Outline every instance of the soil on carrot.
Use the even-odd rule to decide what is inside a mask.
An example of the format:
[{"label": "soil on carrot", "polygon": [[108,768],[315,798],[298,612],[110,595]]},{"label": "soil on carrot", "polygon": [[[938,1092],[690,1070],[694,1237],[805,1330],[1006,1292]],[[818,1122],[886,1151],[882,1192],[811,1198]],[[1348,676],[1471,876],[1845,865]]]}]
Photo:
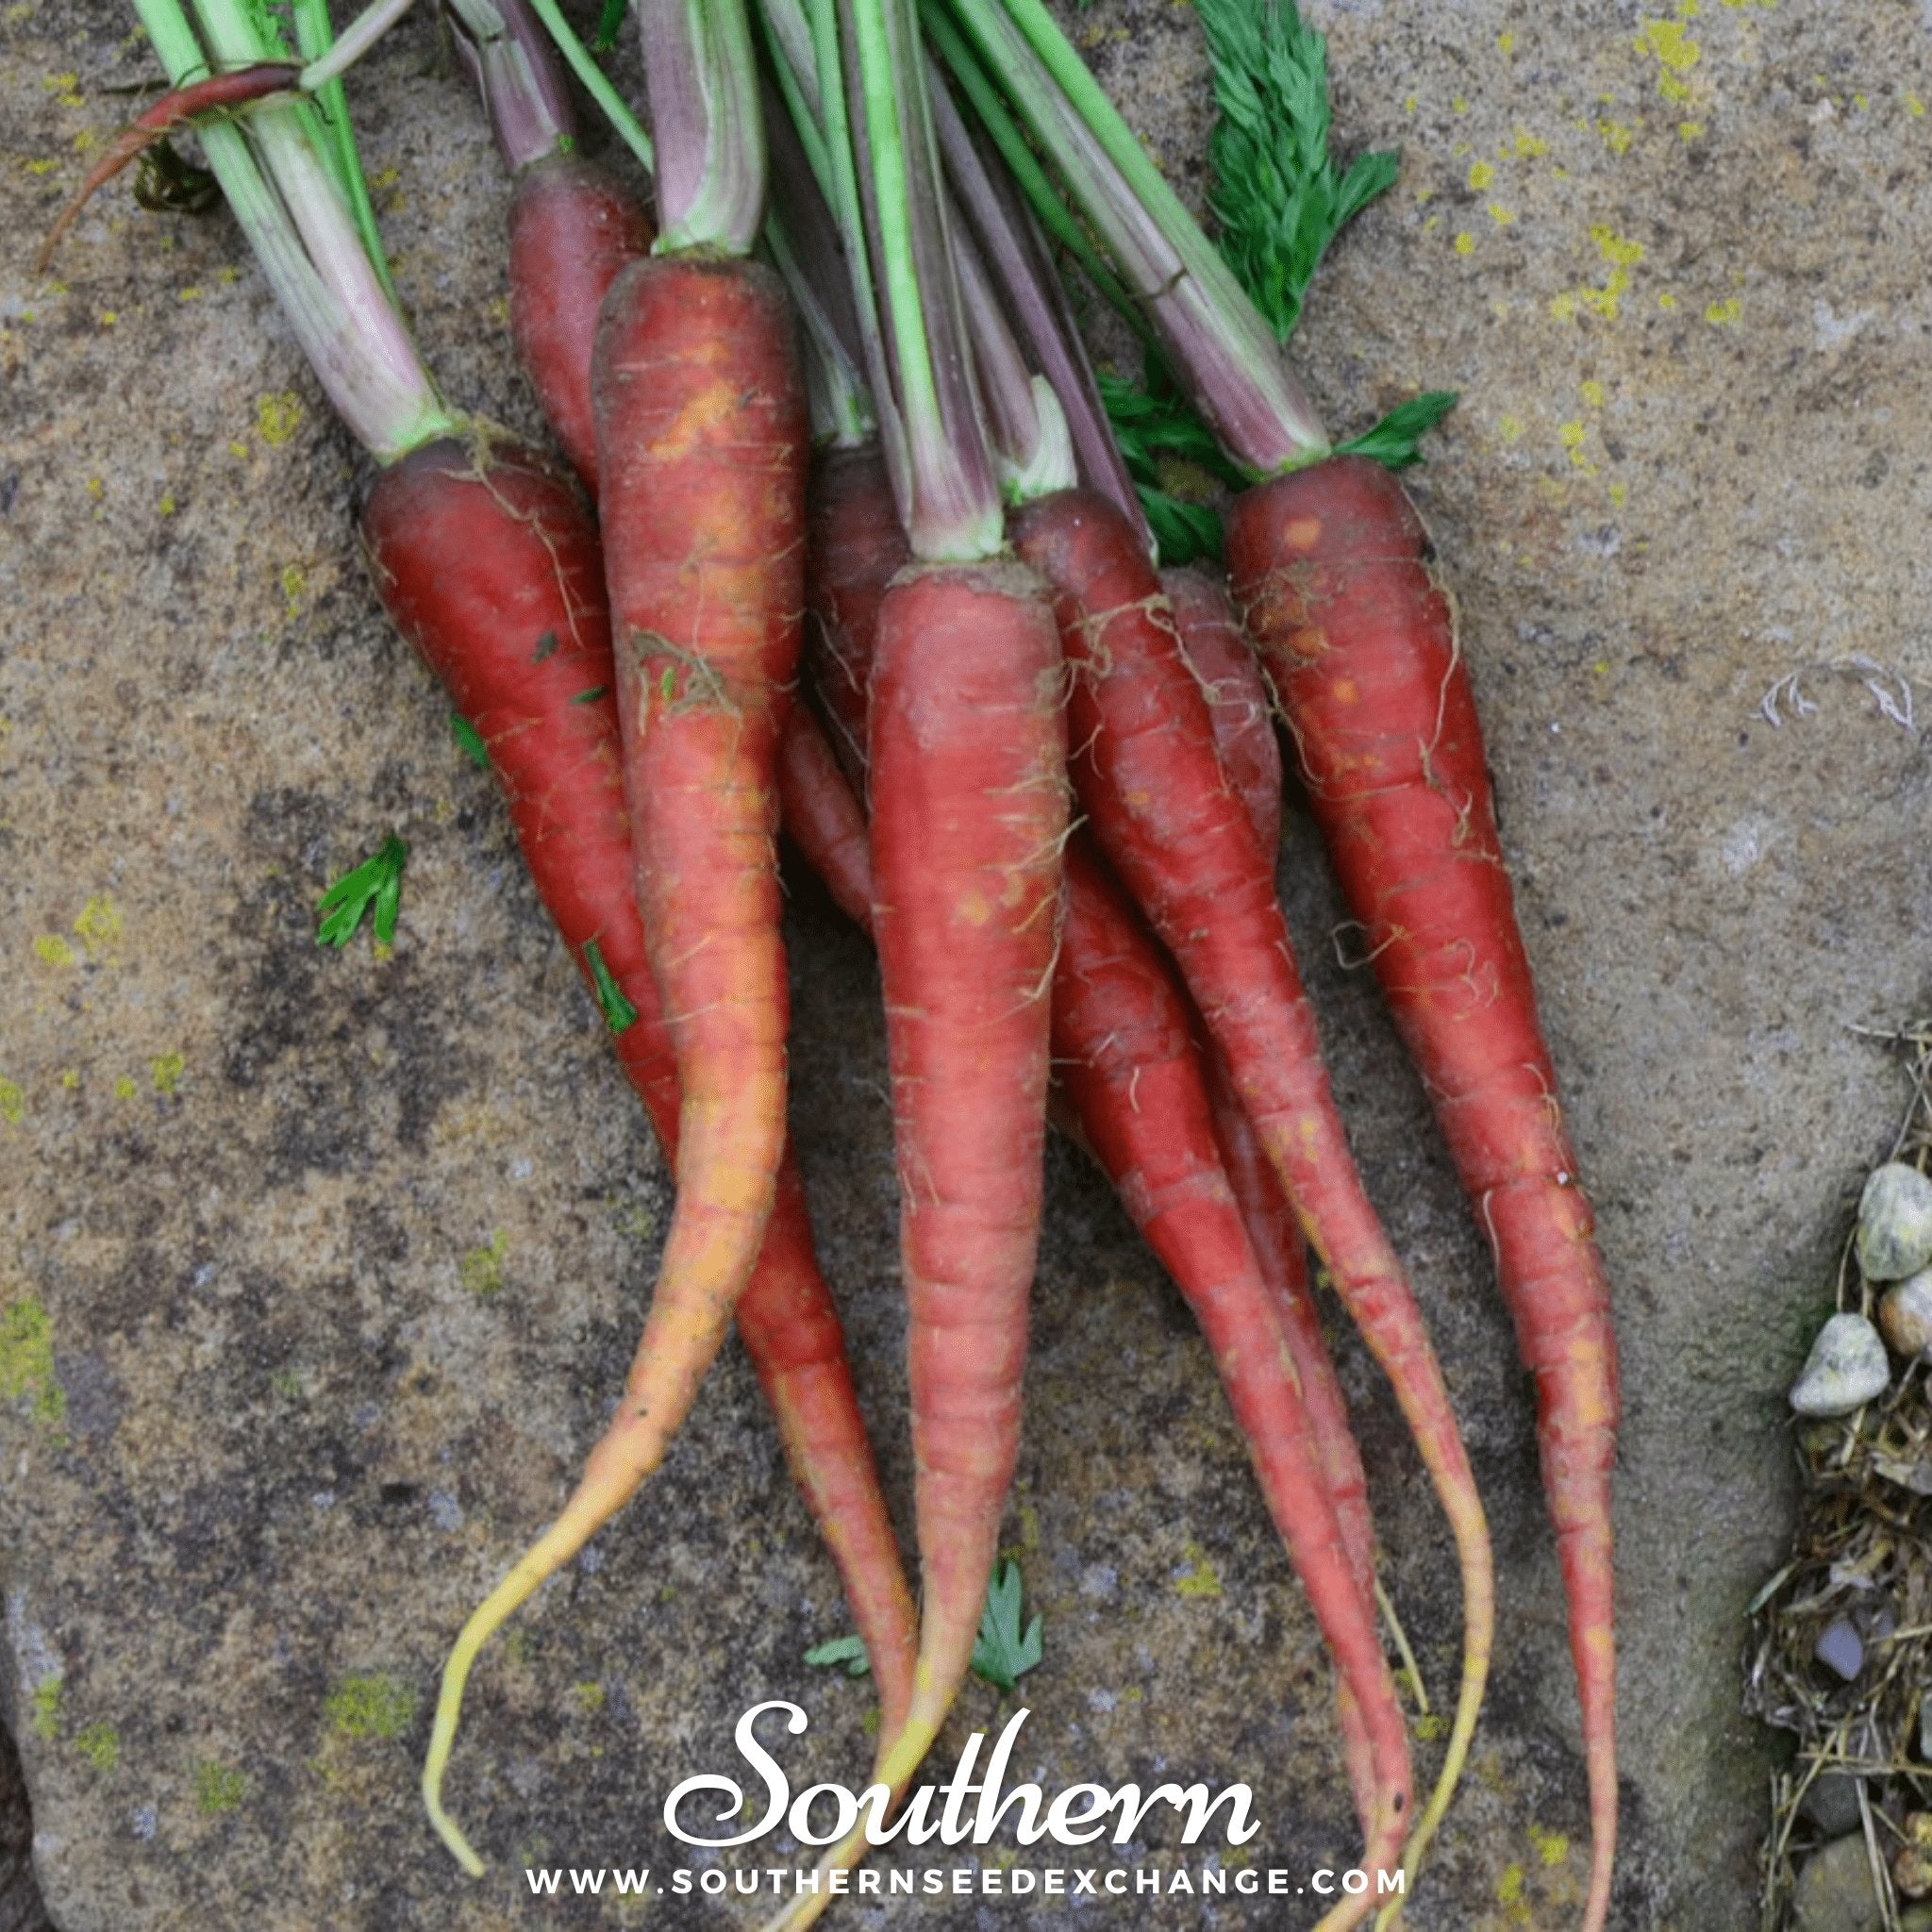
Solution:
[{"label": "soil on carrot", "polygon": [[[1897,1860],[1914,1839],[1913,1815],[1932,1811],[1932,1373],[1923,1356],[1897,1376],[1884,1397],[1845,1417],[1799,1423],[1795,1439],[1801,1497],[1791,1556],[1753,1600],[1744,1708],[1795,1741],[1772,1776],[1772,1816],[1764,1855],[1759,1932],[1783,1932],[1805,1922],[1795,1912],[1799,1875],[1811,1853],[1861,1830],[1890,1932],[1911,1899],[1932,1889],[1932,1862]],[[1932,1165],[1932,1018],[1883,1037],[1907,1059],[1911,1095],[1891,1158],[1925,1170]],[[1880,1291],[1863,1277],[1849,1232],[1840,1252],[1836,1283],[1836,1309],[1871,1316]]]}]

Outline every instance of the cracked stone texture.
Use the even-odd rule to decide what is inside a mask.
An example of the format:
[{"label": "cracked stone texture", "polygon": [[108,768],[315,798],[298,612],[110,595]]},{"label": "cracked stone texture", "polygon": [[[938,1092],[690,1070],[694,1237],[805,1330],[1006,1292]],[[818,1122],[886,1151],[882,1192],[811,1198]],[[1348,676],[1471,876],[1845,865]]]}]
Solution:
[{"label": "cracked stone texture", "polygon": [[[24,250],[150,70],[118,6],[26,0],[0,23],[6,233],[0,478],[0,1452],[6,1705],[33,1803],[37,1879],[58,1927],[498,1927],[536,1922],[521,1863],[673,1863],[658,1813],[672,1781],[734,1764],[729,1727],[755,1699],[792,1696],[812,1714],[794,1782],[858,1773],[866,1690],[801,1664],[845,1613],[735,1343],[662,1475],[480,1669],[451,1790],[494,1870],[463,1884],[422,1825],[413,1787],[440,1660],[464,1612],[557,1506],[623,1374],[668,1205],[664,1172],[521,871],[490,783],[451,747],[444,705],[375,611],[348,520],[366,466],[334,426],[227,220],[147,216],[117,187],[83,217],[50,285],[30,279]],[[1529,947],[1617,1292],[1627,1404],[1618,1499],[1626,1827],[1619,1927],[1753,1926],[1767,1744],[1736,1712],[1741,1608],[1778,1557],[1790,1508],[1783,1393],[1828,1302],[1828,1267],[1864,1169],[1884,1152],[1904,1095],[1894,1064],[1853,1030],[1925,1009],[1932,874],[1924,741],[1884,712],[1932,675],[1927,603],[1932,83],[1924,8],[1329,0],[1341,146],[1400,145],[1402,182],[1343,242],[1316,287],[1298,355],[1328,419],[1352,430],[1423,385],[1463,393],[1415,487],[1457,583]],[[1294,1879],[1354,1850],[1317,1645],[1191,1324],[1102,1186],[1055,1148],[1011,1538],[1048,1636],[1020,1759],[1046,1783],[1246,1779],[1265,1826],[1251,1854]],[[1366,1176],[1420,1285],[1494,1519],[1502,1649],[1471,1776],[1408,1919],[1420,1932],[1569,1923],[1583,1875],[1582,1788],[1557,1574],[1536,1481],[1528,1393],[1477,1237],[1368,980],[1336,965],[1337,899],[1304,821],[1290,824],[1281,873]],[[794,893],[797,1137],[895,1508],[909,1513],[882,1028],[867,950],[808,885]],[[504,187],[472,104],[419,19],[375,56],[358,91],[368,158],[414,324],[451,396],[533,430],[502,327]],[[1398,1607],[1438,1700],[1450,1694],[1457,1631],[1449,1548],[1390,1403],[1351,1338],[1340,1336]],[[1193,17],[1166,0],[1097,0],[1077,25],[1176,181],[1198,194],[1208,104]],[[394,826],[412,849],[394,958],[312,944],[316,894]],[[545,1907],[543,1924],[751,1924],[748,1904]],[[919,1900],[894,1925],[1097,1924],[1103,1911]],[[1313,1912],[1178,1897],[1132,1908],[1150,1927],[1303,1924]],[[974,1686],[942,1756],[998,1706]],[[1123,1855],[1172,1859],[1169,1831]]]}]

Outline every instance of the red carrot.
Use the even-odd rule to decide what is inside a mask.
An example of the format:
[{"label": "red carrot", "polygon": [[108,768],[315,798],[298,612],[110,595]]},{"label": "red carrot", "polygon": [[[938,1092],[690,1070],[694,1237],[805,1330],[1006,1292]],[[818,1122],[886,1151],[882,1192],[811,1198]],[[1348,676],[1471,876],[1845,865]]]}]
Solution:
[{"label": "red carrot", "polygon": [[1060,848],[1067,824],[1059,646],[1049,611],[1028,574],[997,564],[942,567],[897,583],[881,605],[870,724],[876,934],[889,1026],[900,1179],[923,1606],[920,1666],[911,1720],[877,1776],[894,1787],[924,1758],[968,1670],[1019,1441],[1020,1389],[1040,1214],[1051,978],[1055,954]]},{"label": "red carrot", "polygon": [[869,834],[864,813],[817,718],[805,703],[793,704],[779,749],[777,778],[782,825],[846,916],[870,931],[873,897]]},{"label": "red carrot", "polygon": [[1074,669],[1070,704],[1076,784],[1102,848],[1173,953],[1316,1254],[1389,1377],[1457,1537],[1465,1597],[1462,1693],[1444,1772],[1424,1820],[1445,1805],[1472,1735],[1493,1641],[1493,1570],[1484,1512],[1437,1359],[1401,1266],[1364,1192],[1334,1101],[1275,891],[1269,854],[1221,771],[1206,699],[1185,658],[1152,565],[1119,509],[1092,491],[1068,491],[1027,507],[1014,517],[1015,546],[1054,586],[1063,641]]},{"label": "red carrot", "polygon": [[454,49],[479,92],[501,158],[514,184],[509,221],[509,322],[519,358],[563,452],[594,498],[599,486],[591,372],[599,311],[620,271],[647,253],[654,238],[650,221],[638,201],[616,178],[578,153],[575,120],[555,46],[526,0],[442,0],[441,14]]},{"label": "red carrot", "polygon": [[1187,998],[1103,865],[1077,839],[1067,854],[1066,914],[1054,1004],[1054,1058],[1095,1154],[1201,1323],[1248,1445],[1266,1498],[1338,1666],[1351,1726],[1350,1769],[1365,1830],[1364,1866],[1391,1869],[1408,1827],[1412,1798],[1406,1732],[1376,1632],[1371,1577],[1358,1569],[1338,1519],[1335,1493],[1281,1307],[1260,1268],[1217,1140],[1214,1109]]},{"label": "red carrot", "polygon": [[[1052,1047],[1078,1132],[1203,1323],[1274,1517],[1343,1674],[1363,1694],[1343,1699],[1363,1784],[1358,1800],[1371,1863],[1393,1864],[1411,1796],[1403,1722],[1374,1635],[1372,1572],[1359,1569],[1331,1507],[1324,1461],[1333,1448],[1312,1437],[1275,1323],[1277,1312],[1221,1169],[1208,1090],[1184,992],[1102,864],[1077,837],[1067,847],[1065,909],[1053,991]],[[812,529],[851,548],[814,547],[812,605],[821,643],[812,656],[850,723],[862,732],[876,639],[877,597],[898,563],[881,525],[892,521],[883,471],[851,464],[838,474],[828,501],[815,497]],[[863,893],[863,846],[825,831],[841,815],[816,808],[799,816],[807,856],[844,900]],[[863,839],[863,819],[842,778],[832,774],[824,789],[843,792],[843,824]],[[1332,1389],[1335,1380],[1317,1329],[1314,1354]],[[1360,1714],[1366,1701],[1380,1721],[1374,1744]],[[1355,1499],[1365,1526],[1367,1509],[1357,1460]],[[1387,1770],[1386,1790],[1376,1783],[1375,1749]],[[1261,1166],[1278,1206],[1281,1196],[1263,1158]]]},{"label": "red carrot", "polygon": [[[547,39],[521,0],[493,0],[502,38],[473,44],[459,6],[448,15],[489,108],[499,148],[516,178],[510,223],[510,323],[519,356],[555,432],[594,499],[598,489],[591,372],[597,317],[616,275],[646,253],[652,230],[643,209],[611,175],[576,157],[565,90]],[[816,1266],[803,1196],[789,1154],[764,1248],[737,1311],[739,1331],[773,1409],[797,1481],[835,1557],[879,1688],[881,1726],[894,1729],[909,1705],[916,1620],[854,1392],[836,1308]],[[619,1046],[648,1026],[655,1063],[669,1076],[656,1081],[652,1113],[668,1158],[675,1159],[677,1111],[675,1057],[659,1013],[630,880],[628,820],[621,852],[612,844],[601,856],[624,899],[611,912],[625,943],[603,940],[602,960],[641,1017]],[[864,824],[836,770],[810,714],[794,707],[784,738],[777,783],[789,815],[814,810],[830,846],[827,865],[868,863]],[[599,741],[598,779],[621,806],[614,697],[591,707],[607,735]],[[608,649],[601,675],[585,682],[613,683]],[[870,912],[869,869],[857,891]]]},{"label": "red carrot", "polygon": [[[1374,1604],[1374,1539],[1360,1453],[1310,1291],[1300,1227],[1218,1051],[1209,1048],[1208,1073],[1220,1151],[1255,1254],[1274,1300],[1317,1444],[1324,1490],[1336,1513],[1350,1563],[1365,1600]],[[1187,659],[1205,688],[1221,766],[1247,811],[1264,850],[1272,854],[1279,839],[1283,768],[1265,679],[1223,587],[1197,569],[1169,569],[1160,573]],[[1359,1710],[1345,1682],[1338,1688],[1339,1722],[1358,1811],[1367,1823],[1374,1790],[1369,1738]]]},{"label": "red carrot", "polygon": [[1592,1880],[1587,1923],[1599,1925],[1607,1910],[1616,1823],[1613,1604],[1609,1491],[1619,1393],[1607,1282],[1562,1120],[1501,848],[1471,685],[1457,640],[1453,608],[1431,568],[1427,536],[1398,481],[1362,458],[1337,458],[1248,491],[1228,525],[1229,561],[1251,636],[1264,654],[1298,749],[1313,808],[1391,1011],[1426,1085],[1464,1186],[1488,1231],[1524,1358],[1536,1379],[1542,1471],[1566,1585],[1591,1783]]},{"label": "red carrot", "polygon": [[[631,885],[631,835],[623,797],[609,635],[598,540],[575,492],[551,463],[513,444],[441,441],[421,447],[379,475],[361,520],[373,575],[396,627],[415,645],[488,748],[541,897],[606,1008],[622,1065],[645,1104],[668,1157],[675,1160],[680,1097],[675,1057],[660,1011]],[[757,1273],[739,1307],[740,1326],[775,1417],[796,1478],[835,1554],[881,1690],[883,1723],[902,1715],[909,1697],[914,1614],[855,1399],[836,1310],[815,1262],[802,1193],[788,1161]],[[468,1666],[484,1636],[472,1627],[448,1668],[425,1786],[440,1822],[438,1790]]]},{"label": "red carrot", "polygon": [[[478,1640],[628,1499],[689,1409],[752,1272],[772,1210],[785,1135],[787,993],[774,855],[776,741],[798,643],[806,425],[782,293],[774,276],[746,260],[762,191],[760,156],[708,144],[712,116],[756,148],[756,124],[734,118],[754,80],[741,16],[724,18],[711,38],[674,4],[644,8],[654,105],[659,125],[670,252],[625,269],[606,300],[593,362],[599,471],[636,891],[681,1085],[675,1206],[657,1288],[620,1408],[562,1513],[471,1624]],[[726,174],[725,192],[705,199],[713,166]],[[685,225],[698,207],[703,235]]]},{"label": "red carrot", "polygon": [[573,466],[594,495],[598,489],[596,434],[589,382],[599,308],[622,269],[647,253],[652,238],[650,223],[635,200],[604,170],[573,152],[552,152],[518,171],[510,218],[510,323],[519,358],[536,389],[545,416]]},{"label": "red carrot", "polygon": [[829,738],[847,775],[862,798],[867,789],[865,768],[869,682],[877,633],[879,605],[893,577],[911,561],[911,552],[899,515],[883,457],[876,442],[823,455],[815,460],[808,497],[807,649],[816,691],[829,719]]},{"label": "red carrot", "polygon": [[[922,1617],[912,1713],[895,1736],[881,1738],[866,1821],[820,1859],[819,1885],[863,1856],[869,1825],[913,1774],[943,1725],[971,1663],[1020,1441],[1021,1393],[1041,1202],[1050,1011],[1063,847],[1069,822],[1062,659],[1057,626],[1037,577],[1006,555],[998,484],[967,361],[931,144],[924,70],[908,11],[880,0],[857,0],[847,23],[864,109],[864,146],[854,148],[841,67],[818,73],[826,125],[838,146],[839,224],[853,269],[870,383],[886,437],[894,501],[912,558],[880,597],[865,724],[872,818],[874,920],[888,1024],[908,1348]],[[780,1916],[789,1927],[811,1924],[828,1896],[823,1888]]]}]

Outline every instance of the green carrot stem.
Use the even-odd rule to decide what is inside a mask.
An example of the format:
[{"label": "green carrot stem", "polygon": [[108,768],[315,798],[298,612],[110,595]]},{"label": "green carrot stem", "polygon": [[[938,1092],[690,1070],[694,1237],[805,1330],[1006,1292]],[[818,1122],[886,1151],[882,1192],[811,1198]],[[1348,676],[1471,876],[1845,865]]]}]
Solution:
[{"label": "green carrot stem", "polygon": [[1115,275],[1053,185],[996,87],[963,35],[943,9],[943,0],[922,0],[922,23],[929,42],[954,78],[1047,232],[1073,258],[1092,286],[1143,341],[1151,346],[1154,339],[1144,312]]},{"label": "green carrot stem", "polygon": [[1002,308],[1010,314],[1029,363],[1050,386],[1081,479],[1110,496],[1136,526],[1151,552],[1153,543],[1119,447],[1111,432],[1091,365],[1038,225],[1031,220],[1024,200],[996,157],[982,150],[942,84],[936,77],[931,95],[935,127],[954,204],[997,286]]},{"label": "green carrot stem", "polygon": [[648,92],[658,148],[657,178],[659,231],[653,252],[663,256],[700,250],[733,257],[748,257],[758,237],[765,202],[766,153],[756,57],[743,0],[639,0]]},{"label": "green carrot stem", "polygon": [[[345,91],[339,75],[326,78],[317,87],[310,72],[304,72],[303,87],[313,91],[318,114],[328,135],[327,150],[338,188],[346,201],[375,274],[391,304],[398,299],[377,225],[347,108]],[[361,45],[334,40],[326,0],[291,0],[299,51],[311,67],[335,53],[360,53]]]},{"label": "green carrot stem", "polygon": [[1033,0],[945,0],[951,11],[1102,239],[1219,438],[1246,473],[1260,476],[1298,467],[1328,454],[1329,444],[1307,396],[1287,367],[1269,326],[1044,10]]},{"label": "green carrot stem", "polygon": [[[458,428],[387,296],[309,133],[311,122],[293,105],[251,114],[248,134],[232,122],[211,122],[201,130],[207,158],[304,352],[346,426],[380,459],[392,460],[419,443]],[[133,0],[134,8],[173,83],[179,86],[211,71],[213,64],[179,0]],[[226,45],[214,49],[222,65],[252,65],[278,51],[231,7],[223,24],[229,31]],[[272,187],[251,141],[271,164],[277,157],[287,164]],[[291,214],[299,201],[308,224],[301,233]]]},{"label": "green carrot stem", "polygon": [[[971,561],[998,555],[1004,546],[1002,506],[975,388],[944,208],[914,0],[847,0],[840,9],[838,45],[828,52],[820,29],[820,81],[829,127],[837,111],[847,125],[858,207],[841,210],[841,226],[862,208],[862,221],[845,229],[849,247],[862,240],[874,267],[859,293],[875,297],[879,334],[868,350],[877,359],[870,374],[881,421],[882,441],[908,540],[916,555],[930,561]],[[834,91],[845,92],[842,111],[833,108]]]},{"label": "green carrot stem", "polygon": [[648,174],[656,171],[655,146],[638,120],[563,15],[554,0],[527,0],[530,7],[585,90]]},{"label": "green carrot stem", "polygon": [[575,141],[575,120],[554,45],[525,0],[442,0],[442,16],[451,31],[457,54],[478,90],[506,168],[513,176],[542,159],[573,150]]},{"label": "green carrot stem", "polygon": [[810,24],[800,0],[759,0],[758,12],[770,58],[770,65],[788,113],[790,125],[822,195],[828,205],[834,197],[831,158],[823,124],[823,105],[815,63]]}]

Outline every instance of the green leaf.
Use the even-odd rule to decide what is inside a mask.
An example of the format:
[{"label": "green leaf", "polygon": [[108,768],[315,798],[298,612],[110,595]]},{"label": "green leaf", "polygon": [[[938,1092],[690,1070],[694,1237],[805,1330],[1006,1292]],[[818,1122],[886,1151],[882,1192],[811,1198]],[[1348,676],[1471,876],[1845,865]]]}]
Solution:
[{"label": "green leaf", "polygon": [[804,1663],[813,1667],[843,1667],[849,1676],[859,1679],[870,1674],[869,1657],[863,1641],[858,1635],[848,1635],[819,1645],[805,1653]]},{"label": "green leaf", "polygon": [[591,51],[599,56],[613,50],[626,12],[626,0],[603,0],[596,26],[591,44]]},{"label": "green leaf", "polygon": [[1002,1691],[1013,1691],[1020,1677],[1039,1665],[1042,1658],[1041,1618],[1037,1614],[1022,1631],[1023,1584],[1018,1564],[1008,1560],[997,1568],[990,1587],[971,1663],[974,1674]]},{"label": "green leaf", "polygon": [[608,688],[601,685],[582,691],[575,695],[569,702],[574,705],[586,706],[600,702],[608,695]]},{"label": "green leaf", "polygon": [[1425,391],[1392,409],[1368,432],[1338,446],[1336,453],[1364,455],[1394,472],[1424,461],[1418,445],[1422,437],[1437,426],[1459,401],[1457,391]]},{"label": "green leaf", "polygon": [[1324,38],[1303,23],[1294,0],[1194,0],[1207,42],[1219,118],[1209,141],[1210,208],[1220,225],[1220,250],[1281,341],[1286,341],[1295,326],[1307,288],[1328,245],[1348,220],[1394,183],[1400,162],[1392,153],[1360,156],[1343,176],[1327,152],[1330,125]]},{"label": "green leaf", "polygon": [[1177,467],[1200,472],[1203,480],[1239,488],[1243,479],[1224,456],[1213,434],[1175,387],[1157,358],[1148,358],[1145,387],[1138,387],[1115,375],[1101,374],[1097,379],[1108,417],[1165,565],[1181,565],[1202,558],[1219,558],[1222,548],[1222,519],[1212,504],[1177,493],[1171,487]]},{"label": "green leaf", "polygon": [[584,945],[584,958],[591,973],[597,1000],[607,1024],[612,1034],[621,1034],[639,1020],[638,1009],[625,995],[606,963],[596,941],[592,939]]},{"label": "green leaf", "polygon": [[401,837],[391,832],[374,855],[330,886],[318,903],[318,944],[344,947],[369,913],[376,944],[387,947],[393,941],[398,916],[402,875],[408,850]]},{"label": "green leaf", "polygon": [[556,630],[547,630],[540,637],[534,649],[531,660],[533,664],[542,663],[558,649],[558,641]]},{"label": "green leaf", "polygon": [[458,712],[452,710],[450,720],[452,737],[459,749],[480,769],[488,771],[491,763],[487,745],[476,728]]}]

